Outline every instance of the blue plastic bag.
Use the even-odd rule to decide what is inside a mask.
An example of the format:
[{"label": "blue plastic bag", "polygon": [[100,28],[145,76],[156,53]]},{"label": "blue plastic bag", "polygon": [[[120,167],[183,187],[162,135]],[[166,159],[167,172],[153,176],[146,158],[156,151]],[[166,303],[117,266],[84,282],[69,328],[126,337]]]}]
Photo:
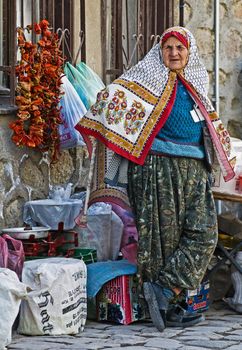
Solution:
[{"label": "blue plastic bag", "polygon": [[90,69],[86,64],[82,62],[78,64],[76,68],[68,62],[67,62],[65,66],[64,71],[67,77],[77,92],[82,101],[88,110],[96,101],[97,93],[105,87],[102,81],[95,72]]}]

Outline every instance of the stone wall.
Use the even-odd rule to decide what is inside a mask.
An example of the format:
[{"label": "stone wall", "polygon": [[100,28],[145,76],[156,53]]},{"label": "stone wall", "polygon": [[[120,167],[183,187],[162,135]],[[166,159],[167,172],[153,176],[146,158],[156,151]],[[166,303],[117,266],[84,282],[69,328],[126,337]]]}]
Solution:
[{"label": "stone wall", "polygon": [[74,149],[62,151],[57,162],[51,165],[48,155],[46,153],[42,154],[41,152],[24,148],[18,148],[11,140],[11,131],[8,126],[9,122],[14,118],[14,115],[1,115],[0,118],[0,228],[9,227],[18,227],[23,225],[22,218],[23,207],[25,202],[31,200],[47,198],[50,188],[55,185],[65,185],[69,182],[73,183],[74,190],[81,187],[85,187],[87,178],[88,168],[89,162],[86,149],[79,147]]},{"label": "stone wall", "polygon": [[[219,70],[220,110],[220,115],[222,120],[226,124],[230,121],[234,120],[238,122],[242,122],[242,30],[242,0],[230,0],[220,1],[219,11],[220,31]],[[210,97],[214,97],[214,89],[213,85],[214,81],[214,0],[203,0],[202,2],[194,0],[187,0],[185,3],[185,26],[192,31],[197,41],[200,54],[206,66],[210,76]],[[242,138],[242,135],[235,136]]]}]

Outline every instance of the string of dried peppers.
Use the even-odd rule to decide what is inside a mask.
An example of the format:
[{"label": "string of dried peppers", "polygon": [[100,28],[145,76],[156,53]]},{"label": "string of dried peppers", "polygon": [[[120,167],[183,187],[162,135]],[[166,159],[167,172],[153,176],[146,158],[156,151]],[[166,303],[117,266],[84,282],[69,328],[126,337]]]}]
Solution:
[{"label": "string of dried peppers", "polygon": [[[18,78],[16,92],[17,90],[16,103],[18,107],[17,120],[10,123],[10,127],[13,131],[12,140],[18,146],[26,146],[39,149],[42,151],[49,151],[53,160],[56,156],[59,148],[59,140],[58,125],[62,123],[59,103],[61,96],[61,77],[63,74],[63,66],[64,60],[61,52],[59,48],[59,40],[57,34],[50,31],[48,20],[43,20],[39,23],[27,26],[26,29],[21,28],[17,28],[18,40],[18,46],[20,50],[21,59],[16,67],[16,74]],[[32,31],[40,37],[36,44],[26,40],[24,33],[25,29],[30,32]]]}]

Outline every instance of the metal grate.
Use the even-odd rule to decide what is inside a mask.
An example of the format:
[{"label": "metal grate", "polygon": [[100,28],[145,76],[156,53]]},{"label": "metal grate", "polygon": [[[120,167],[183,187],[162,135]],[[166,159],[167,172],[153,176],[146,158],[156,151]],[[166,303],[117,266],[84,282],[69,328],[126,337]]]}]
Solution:
[{"label": "metal grate", "polygon": [[[61,48],[66,59],[72,62],[78,58],[85,62],[85,39],[84,35],[85,19],[85,0],[52,0],[0,0],[0,46],[2,50],[0,48],[0,104],[13,105],[15,100],[15,88],[16,82],[15,75],[16,55],[16,32],[12,29],[19,26],[23,27],[38,22],[43,19],[47,19],[54,31],[57,31],[61,37]],[[73,26],[74,6],[80,10],[80,16],[74,16],[79,19],[76,27]],[[35,42],[35,37],[33,33],[29,39]],[[77,52],[74,52],[74,48],[78,47]]]},{"label": "metal grate", "polygon": [[[160,35],[164,30],[174,24],[174,0],[102,0],[102,17],[103,63],[104,81],[107,83],[111,82],[125,70],[128,69],[139,61],[150,49],[153,45],[159,41]],[[183,9],[181,5],[184,1],[180,1],[180,24],[183,24]]]}]

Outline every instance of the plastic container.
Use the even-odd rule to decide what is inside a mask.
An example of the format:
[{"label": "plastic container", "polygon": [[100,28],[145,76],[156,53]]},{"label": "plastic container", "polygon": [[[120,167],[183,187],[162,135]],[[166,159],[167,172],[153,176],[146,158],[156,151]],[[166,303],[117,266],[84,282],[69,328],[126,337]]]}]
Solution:
[{"label": "plastic container", "polygon": [[86,264],[93,263],[97,261],[97,251],[94,249],[88,248],[84,248],[74,247],[76,248],[68,249],[67,254],[67,256],[70,257],[78,259],[82,259]]}]

